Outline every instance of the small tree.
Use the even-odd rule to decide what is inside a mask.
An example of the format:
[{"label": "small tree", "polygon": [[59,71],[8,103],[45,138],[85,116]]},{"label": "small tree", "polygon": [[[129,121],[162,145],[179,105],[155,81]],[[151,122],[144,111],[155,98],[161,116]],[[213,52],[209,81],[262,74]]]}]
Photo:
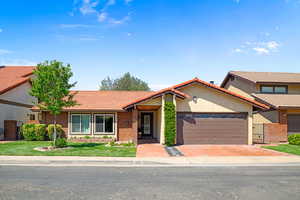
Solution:
[{"label": "small tree", "polygon": [[75,86],[76,82],[70,84],[69,81],[73,74],[71,71],[71,67],[69,64],[65,66],[62,62],[56,61],[55,60],[49,62],[47,61],[43,63],[38,64],[36,69],[34,71],[35,76],[32,80],[32,86],[30,94],[38,99],[38,101],[36,104],[40,109],[45,111],[49,111],[52,116],[53,114],[54,124],[54,132],[53,136],[54,144],[55,146],[56,135],[57,137],[56,128],[56,118],[61,112],[63,108],[70,107],[76,105],[76,101],[72,100],[75,94],[70,94],[70,89]]},{"label": "small tree", "polygon": [[149,91],[150,89],[147,83],[144,81],[138,78],[133,76],[128,72],[127,72],[120,78],[116,79],[112,79],[109,77],[101,81],[100,88],[100,90],[120,90],[139,91]]}]

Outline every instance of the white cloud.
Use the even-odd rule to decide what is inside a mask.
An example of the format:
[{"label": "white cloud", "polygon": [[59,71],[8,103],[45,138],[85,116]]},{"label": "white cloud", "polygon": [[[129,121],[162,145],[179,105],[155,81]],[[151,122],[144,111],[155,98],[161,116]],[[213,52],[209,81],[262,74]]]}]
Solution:
[{"label": "white cloud", "polygon": [[280,46],[279,42],[275,41],[259,42],[250,42],[248,41],[246,42],[238,48],[234,48],[233,52],[238,53],[249,53],[254,52],[260,55],[268,55],[275,52],[278,52]]},{"label": "white cloud", "polygon": [[234,2],[239,3],[241,1],[239,0],[233,0]]},{"label": "white cloud", "polygon": [[82,36],[84,37],[80,37],[79,40],[84,41],[93,41],[100,40],[98,38],[86,36]]},{"label": "white cloud", "polygon": [[37,62],[32,61],[24,59],[4,59],[0,60],[0,66],[6,65],[7,66],[33,66],[37,65]]},{"label": "white cloud", "polygon": [[253,50],[259,54],[262,55],[267,55],[271,52],[266,48],[260,47],[254,47]]},{"label": "white cloud", "polygon": [[3,29],[0,28],[0,33],[3,32]]},{"label": "white cloud", "polygon": [[94,27],[92,25],[82,24],[60,24],[61,29],[62,28],[67,28],[65,29],[69,28],[71,29],[74,28],[85,28]]},{"label": "white cloud", "polygon": [[79,8],[80,12],[84,15],[95,13],[97,13],[97,11],[95,7],[99,4],[99,0],[83,0],[82,6]]},{"label": "white cloud", "polygon": [[4,49],[0,49],[0,55],[9,54],[14,53],[12,51]]},{"label": "white cloud", "polygon": [[129,33],[128,31],[127,35],[128,37],[132,36],[132,33]]},{"label": "white cloud", "polygon": [[117,25],[123,24],[128,21],[130,20],[130,16],[128,15],[124,17],[123,18],[118,20],[113,18],[110,18],[109,23]]},{"label": "white cloud", "polygon": [[234,52],[238,53],[242,53],[244,51],[242,50],[243,49],[238,48],[234,49]]},{"label": "white cloud", "polygon": [[107,15],[109,15],[105,12],[103,12],[98,15],[98,20],[99,22],[103,22],[107,19]]},{"label": "white cloud", "polygon": [[275,50],[279,47],[279,43],[275,41],[272,41],[268,42],[264,45],[268,46],[266,47],[273,50]]},{"label": "white cloud", "polygon": [[[117,19],[113,17],[109,17],[108,8],[116,4],[118,2],[115,0],[74,0],[73,4],[74,6],[72,13],[72,15],[74,15],[74,11],[79,10],[82,15],[94,15],[96,16],[98,21],[102,23],[105,22],[116,25],[125,23],[126,21],[130,20],[129,14],[120,19]],[[125,0],[126,5],[127,4],[133,0]]]}]

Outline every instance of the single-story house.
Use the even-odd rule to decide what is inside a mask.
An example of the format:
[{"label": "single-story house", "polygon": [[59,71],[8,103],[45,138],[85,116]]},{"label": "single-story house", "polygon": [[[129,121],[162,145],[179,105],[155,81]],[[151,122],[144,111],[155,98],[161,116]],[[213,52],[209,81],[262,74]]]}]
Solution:
[{"label": "single-story house", "polygon": [[33,74],[34,67],[30,66],[0,66],[0,140],[4,139],[4,131],[5,133],[5,139],[16,139],[17,127],[31,119],[33,120],[35,118],[35,114],[30,109],[32,108],[35,98],[31,97],[28,93],[31,87],[30,80]]},{"label": "single-story house", "polygon": [[[94,137],[99,137],[110,136],[115,138],[119,141],[131,141],[136,143],[140,140],[156,140],[162,144],[165,142],[164,133],[165,125],[164,110],[165,102],[170,101],[174,103],[177,117],[176,128],[177,135],[176,140],[177,144],[252,144],[252,129],[253,111],[269,109],[267,105],[207,82],[195,78],[190,80],[159,91],[76,91],[75,99],[79,105],[64,109],[62,113],[57,117],[57,122],[63,126],[68,138],[74,138],[87,136]],[[37,108],[32,108],[33,111],[39,112],[39,118],[41,123],[53,123],[53,118],[48,112],[42,111]]]}]

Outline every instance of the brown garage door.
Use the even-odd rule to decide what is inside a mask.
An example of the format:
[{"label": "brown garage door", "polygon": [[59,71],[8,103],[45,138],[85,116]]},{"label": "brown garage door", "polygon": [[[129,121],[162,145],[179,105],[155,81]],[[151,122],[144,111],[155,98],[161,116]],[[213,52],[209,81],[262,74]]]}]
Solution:
[{"label": "brown garage door", "polygon": [[243,113],[218,113],[214,114],[210,113],[177,113],[177,143],[180,144],[248,144],[248,131],[247,114]]},{"label": "brown garage door", "polygon": [[288,132],[300,132],[300,115],[296,114],[290,114],[287,116],[288,120]]}]

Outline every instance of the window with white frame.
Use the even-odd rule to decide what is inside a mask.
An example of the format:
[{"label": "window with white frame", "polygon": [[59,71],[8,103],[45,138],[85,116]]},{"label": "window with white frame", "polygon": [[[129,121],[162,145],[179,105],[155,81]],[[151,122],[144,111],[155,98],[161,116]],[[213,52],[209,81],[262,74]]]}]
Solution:
[{"label": "window with white frame", "polygon": [[72,133],[83,134],[90,134],[90,114],[73,114],[72,113],[71,118]]},{"label": "window with white frame", "polygon": [[95,117],[94,121],[95,123],[95,134],[114,134],[114,114],[96,114]]}]

